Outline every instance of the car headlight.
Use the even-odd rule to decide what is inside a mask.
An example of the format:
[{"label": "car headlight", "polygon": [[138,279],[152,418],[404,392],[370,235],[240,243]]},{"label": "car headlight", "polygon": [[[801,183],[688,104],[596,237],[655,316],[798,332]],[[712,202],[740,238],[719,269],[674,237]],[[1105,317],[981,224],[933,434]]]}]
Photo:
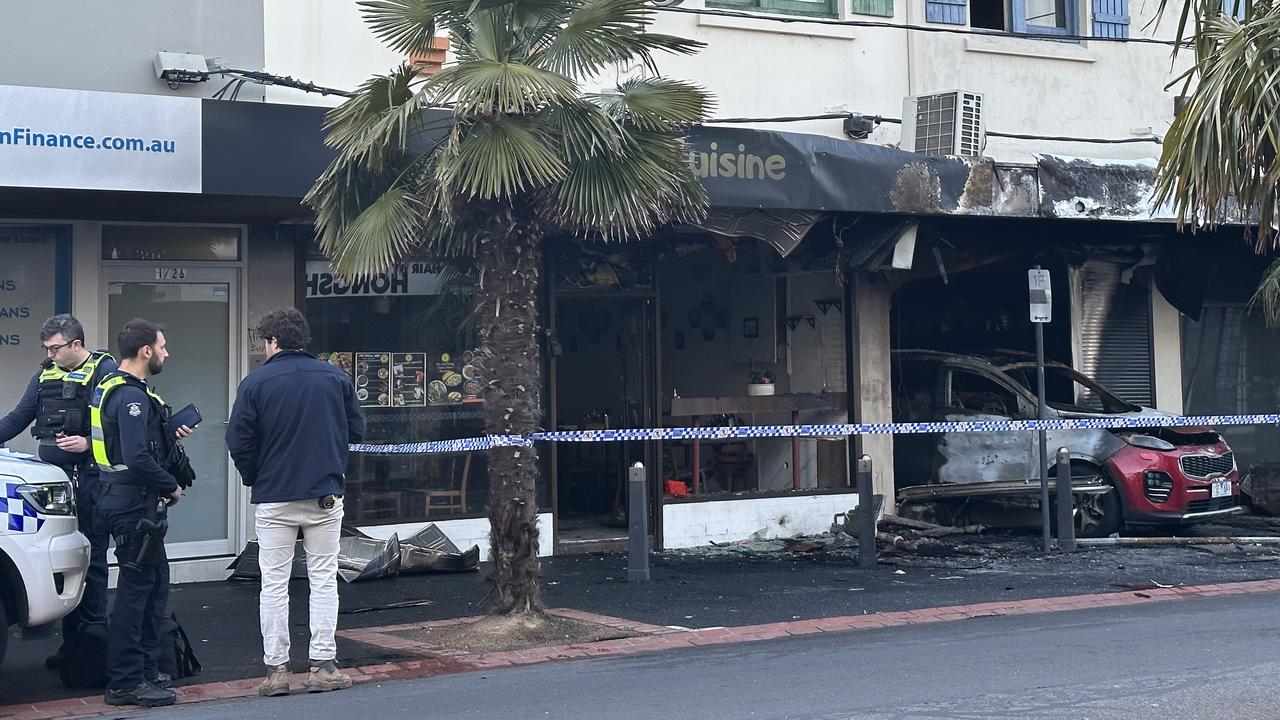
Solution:
[{"label": "car headlight", "polygon": [[1127,443],[1134,446],[1157,451],[1167,451],[1176,449],[1174,445],[1162,439],[1150,435],[1142,434],[1124,434],[1119,436]]},{"label": "car headlight", "polygon": [[42,513],[48,515],[75,515],[75,505],[74,490],[70,481],[65,483],[31,484],[20,485],[16,489],[19,496]]}]

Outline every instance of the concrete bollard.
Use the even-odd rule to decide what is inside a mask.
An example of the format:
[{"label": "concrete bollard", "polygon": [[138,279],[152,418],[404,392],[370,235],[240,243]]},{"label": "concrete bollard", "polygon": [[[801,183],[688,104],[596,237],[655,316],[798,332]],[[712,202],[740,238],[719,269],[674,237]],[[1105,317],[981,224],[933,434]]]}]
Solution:
[{"label": "concrete bollard", "polygon": [[627,576],[628,582],[646,582],[650,581],[647,502],[646,471],[642,462],[636,462],[628,471],[628,491],[629,495],[628,516],[629,533],[628,546],[628,567]]},{"label": "concrete bollard", "polygon": [[877,563],[876,536],[876,511],[872,483],[872,459],[867,455],[862,455],[857,462],[856,480],[858,496],[858,519],[859,565],[865,567],[874,567]]},{"label": "concrete bollard", "polygon": [[1059,548],[1064,551],[1071,552],[1076,550],[1076,543],[1074,527],[1072,482],[1070,467],[1070,456],[1067,448],[1059,448],[1057,452],[1056,468],[1057,472],[1057,531]]}]

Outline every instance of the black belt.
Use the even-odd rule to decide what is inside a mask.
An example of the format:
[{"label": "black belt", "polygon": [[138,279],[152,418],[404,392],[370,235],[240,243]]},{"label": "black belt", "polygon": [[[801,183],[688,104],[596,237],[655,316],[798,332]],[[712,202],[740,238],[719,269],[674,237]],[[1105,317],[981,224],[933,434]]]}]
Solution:
[{"label": "black belt", "polygon": [[107,482],[103,482],[100,487],[100,491],[104,494],[131,497],[138,497],[145,496],[147,489],[142,486]]}]

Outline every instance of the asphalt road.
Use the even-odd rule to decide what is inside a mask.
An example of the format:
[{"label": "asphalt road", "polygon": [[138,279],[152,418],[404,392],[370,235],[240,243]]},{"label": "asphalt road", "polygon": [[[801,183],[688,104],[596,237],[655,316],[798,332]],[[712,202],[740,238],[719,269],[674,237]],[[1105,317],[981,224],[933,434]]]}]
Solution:
[{"label": "asphalt road", "polygon": [[1025,616],[1012,616],[693,649],[654,654],[542,665],[365,686],[331,694],[202,704],[145,712],[146,717],[191,720],[233,717],[536,718],[571,720],[682,718],[724,719],[883,720],[1049,718],[1077,720],[1172,720],[1218,718],[1270,720],[1280,716],[1280,622],[1276,615],[1277,595],[1262,594]]}]

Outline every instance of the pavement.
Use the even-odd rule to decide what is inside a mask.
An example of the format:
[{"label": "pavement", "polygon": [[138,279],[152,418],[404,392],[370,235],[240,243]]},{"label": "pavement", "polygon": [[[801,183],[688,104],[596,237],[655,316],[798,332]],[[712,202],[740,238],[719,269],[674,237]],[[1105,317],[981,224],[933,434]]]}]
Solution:
[{"label": "pavement", "polygon": [[519,717],[570,720],[682,718],[793,720],[1202,720],[1206,718],[1274,720],[1280,668],[1274,654],[1279,632],[1273,619],[1275,594],[1244,594],[1043,613],[994,615],[840,632],[821,632],[763,640],[677,647],[655,654],[629,654],[393,681],[369,681],[341,693],[209,702],[145,712],[148,719],[217,720],[228,717],[331,718],[363,717],[510,718],[517,707]]},{"label": "pavement", "polygon": [[[714,635],[727,627],[731,639],[762,639],[786,624],[838,618],[850,629],[848,618],[882,619],[900,613],[950,607],[999,606],[1021,611],[1018,603],[1047,598],[1066,598],[1060,608],[1087,607],[1098,598],[1139,602],[1195,587],[1198,594],[1236,587],[1247,593],[1280,591],[1280,584],[1257,583],[1280,577],[1280,546],[1108,547],[1042,555],[1036,534],[993,533],[968,538],[951,553],[883,553],[876,568],[859,568],[853,548],[819,542],[814,544],[758,543],[655,555],[649,583],[627,583],[625,554],[566,555],[543,559],[543,578],[546,606],[642,625],[662,650],[662,630],[702,630]],[[461,671],[447,663],[423,664],[421,654],[392,644],[358,641],[359,631],[481,615],[485,611],[489,589],[481,573],[408,576],[341,586],[339,658],[345,668],[384,668],[388,677]],[[259,681],[261,666],[256,583],[224,582],[173,586],[170,604],[183,624],[205,671],[180,683],[192,698],[213,685],[219,688],[208,697],[227,697],[226,687],[242,693]],[[77,698],[95,694],[65,689],[41,663],[60,641],[56,636],[35,641],[11,642],[0,676],[0,716],[52,717],[89,711]],[[295,657],[306,645],[306,582],[294,581],[291,594]],[[1264,535],[1267,528],[1236,528],[1235,534]],[[752,628],[735,638],[732,628]],[[379,671],[364,675],[378,680]]]}]

